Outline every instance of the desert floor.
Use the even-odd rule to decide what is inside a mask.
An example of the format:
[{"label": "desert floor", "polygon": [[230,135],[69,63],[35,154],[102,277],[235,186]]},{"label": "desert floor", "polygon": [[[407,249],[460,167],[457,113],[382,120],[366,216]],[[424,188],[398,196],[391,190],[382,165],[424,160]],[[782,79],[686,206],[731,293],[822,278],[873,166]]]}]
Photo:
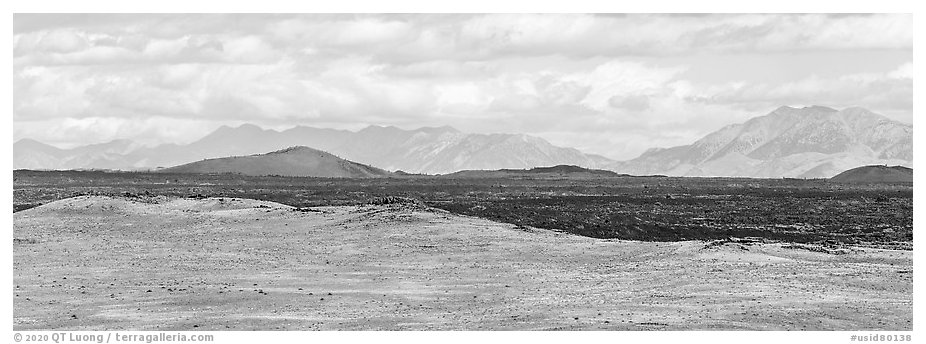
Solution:
[{"label": "desert floor", "polygon": [[322,207],[303,212],[277,203],[238,199],[143,199],[84,196],[58,201],[14,214],[14,330],[74,330],[499,330],[912,330],[912,252],[854,248],[835,249],[774,243],[685,241],[664,243],[594,239],[540,229],[528,229],[411,205]]}]

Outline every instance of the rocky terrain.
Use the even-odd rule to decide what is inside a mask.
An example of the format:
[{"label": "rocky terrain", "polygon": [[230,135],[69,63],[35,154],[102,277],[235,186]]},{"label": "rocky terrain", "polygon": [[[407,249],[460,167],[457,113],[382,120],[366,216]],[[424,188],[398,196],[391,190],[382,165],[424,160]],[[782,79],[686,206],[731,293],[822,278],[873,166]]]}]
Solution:
[{"label": "rocky terrain", "polygon": [[461,216],[411,203],[385,199],[379,205],[297,208],[270,202],[230,198],[114,197],[84,196],[60,200],[13,214],[13,330],[496,330],[912,330],[912,252],[851,247],[832,250],[809,244],[768,243],[745,239],[710,241],[649,242],[597,239]]},{"label": "rocky terrain", "polygon": [[601,178],[627,176],[627,175],[606,170],[590,169],[572,165],[559,165],[548,167],[537,167],[529,169],[510,169],[488,170],[468,170],[460,171],[444,175],[445,177],[454,178]]},{"label": "rocky terrain", "polygon": [[365,204],[376,198],[395,196],[416,199],[427,205],[460,214],[518,225],[559,230],[595,238],[655,241],[712,240],[734,237],[756,237],[789,242],[913,250],[913,186],[909,183],[840,183],[822,179],[773,179],[719,178],[603,176],[569,167],[553,167],[524,171],[475,173],[481,177],[393,175],[383,178],[319,178],[214,174],[77,171],[13,171],[14,212],[78,195],[204,197],[224,197],[257,199],[301,207]]}]

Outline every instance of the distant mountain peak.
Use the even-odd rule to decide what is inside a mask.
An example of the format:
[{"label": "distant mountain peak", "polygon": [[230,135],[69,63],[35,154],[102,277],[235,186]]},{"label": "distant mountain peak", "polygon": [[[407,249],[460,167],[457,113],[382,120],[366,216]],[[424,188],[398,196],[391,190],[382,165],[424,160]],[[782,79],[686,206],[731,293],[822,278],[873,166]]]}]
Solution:
[{"label": "distant mountain peak", "polygon": [[105,147],[122,146],[126,146],[134,144],[134,142],[128,139],[115,139],[110,141],[106,142],[88,145],[88,146],[93,147]]},{"label": "distant mountain peak", "polygon": [[222,140],[231,138],[239,141],[244,137],[253,137],[268,133],[275,133],[276,131],[268,129],[264,129],[254,124],[242,124],[237,127],[232,127],[224,124],[200,140]]},{"label": "distant mountain peak", "polygon": [[30,138],[24,138],[19,140],[14,143],[14,155],[16,149],[30,149],[51,150],[56,151],[61,149],[41,142]]},{"label": "distant mountain peak", "polygon": [[457,134],[462,132],[448,125],[443,126],[435,127],[422,127],[417,129],[418,132],[423,132],[431,134],[437,134],[450,133]]},{"label": "distant mountain peak", "polygon": [[817,105],[810,105],[812,106],[808,106],[801,108],[805,110],[809,110],[817,112],[838,112],[838,110],[829,107]]},{"label": "distant mountain peak", "polygon": [[367,131],[375,131],[394,130],[403,130],[401,129],[391,125],[386,126],[376,125],[368,125],[368,126],[360,130],[360,132]]},{"label": "distant mountain peak", "polygon": [[912,164],[912,126],[892,120],[863,108],[853,107],[839,111],[829,107],[815,105],[800,108],[782,106],[766,115],[752,118],[740,124],[729,125],[705,136],[691,144],[660,150],[648,150],[639,157],[613,166],[616,170],[636,174],[658,174],[688,176],[800,177],[829,177],[845,169],[863,164]]},{"label": "distant mountain peak", "polygon": [[369,125],[356,133],[386,133],[393,132],[416,133],[436,134],[453,133],[463,133],[452,127],[447,125],[435,127],[421,127],[414,129],[407,130],[391,125],[387,126],[373,125]]},{"label": "distant mountain peak", "polygon": [[261,132],[266,130],[254,124],[246,123],[238,126],[234,127],[227,125],[223,125],[216,129],[213,133],[241,132]]},{"label": "distant mountain peak", "polygon": [[237,129],[242,130],[264,130],[264,129],[256,125],[248,123],[246,123],[238,126]]},{"label": "distant mountain peak", "polygon": [[781,106],[770,113],[771,114],[783,114],[806,113],[831,113],[840,112],[837,110],[829,107],[818,105],[814,105],[806,106],[799,108],[789,106],[785,105],[786,106]]}]

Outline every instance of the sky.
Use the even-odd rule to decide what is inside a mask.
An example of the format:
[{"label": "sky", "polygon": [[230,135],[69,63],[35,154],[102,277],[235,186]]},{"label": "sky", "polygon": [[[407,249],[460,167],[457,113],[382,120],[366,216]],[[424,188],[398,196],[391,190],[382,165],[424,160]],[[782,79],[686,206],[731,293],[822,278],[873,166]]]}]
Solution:
[{"label": "sky", "polygon": [[252,14],[14,14],[13,19],[13,140],[28,138],[65,148],[126,138],[147,145],[194,142],[222,125],[251,124],[281,130],[300,125],[355,130],[371,125],[393,125],[404,129],[448,125],[470,133],[523,133],[541,137],[553,143],[620,160],[634,158],[647,149],[688,144],[722,127],[768,113],[781,106],[823,105],[838,109],[860,106],[902,122],[913,122],[913,19],[911,14],[715,14],[679,15],[655,14]]}]

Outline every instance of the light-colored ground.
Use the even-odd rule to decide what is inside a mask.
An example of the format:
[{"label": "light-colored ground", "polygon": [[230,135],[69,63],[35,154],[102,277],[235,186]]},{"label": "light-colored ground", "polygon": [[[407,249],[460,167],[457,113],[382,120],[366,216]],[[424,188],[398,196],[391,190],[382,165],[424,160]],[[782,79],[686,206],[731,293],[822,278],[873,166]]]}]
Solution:
[{"label": "light-colored ground", "polygon": [[828,254],[770,244],[746,245],[731,243],[711,246],[698,241],[661,243],[593,239],[543,230],[521,230],[510,225],[407,206],[328,207],[305,213],[274,203],[234,199],[162,200],[157,204],[101,197],[77,197],[14,214],[14,329],[59,330],[223,330],[230,329],[293,330],[494,330],[684,330],[817,330],[912,329],[912,252],[854,249],[845,254]]}]

